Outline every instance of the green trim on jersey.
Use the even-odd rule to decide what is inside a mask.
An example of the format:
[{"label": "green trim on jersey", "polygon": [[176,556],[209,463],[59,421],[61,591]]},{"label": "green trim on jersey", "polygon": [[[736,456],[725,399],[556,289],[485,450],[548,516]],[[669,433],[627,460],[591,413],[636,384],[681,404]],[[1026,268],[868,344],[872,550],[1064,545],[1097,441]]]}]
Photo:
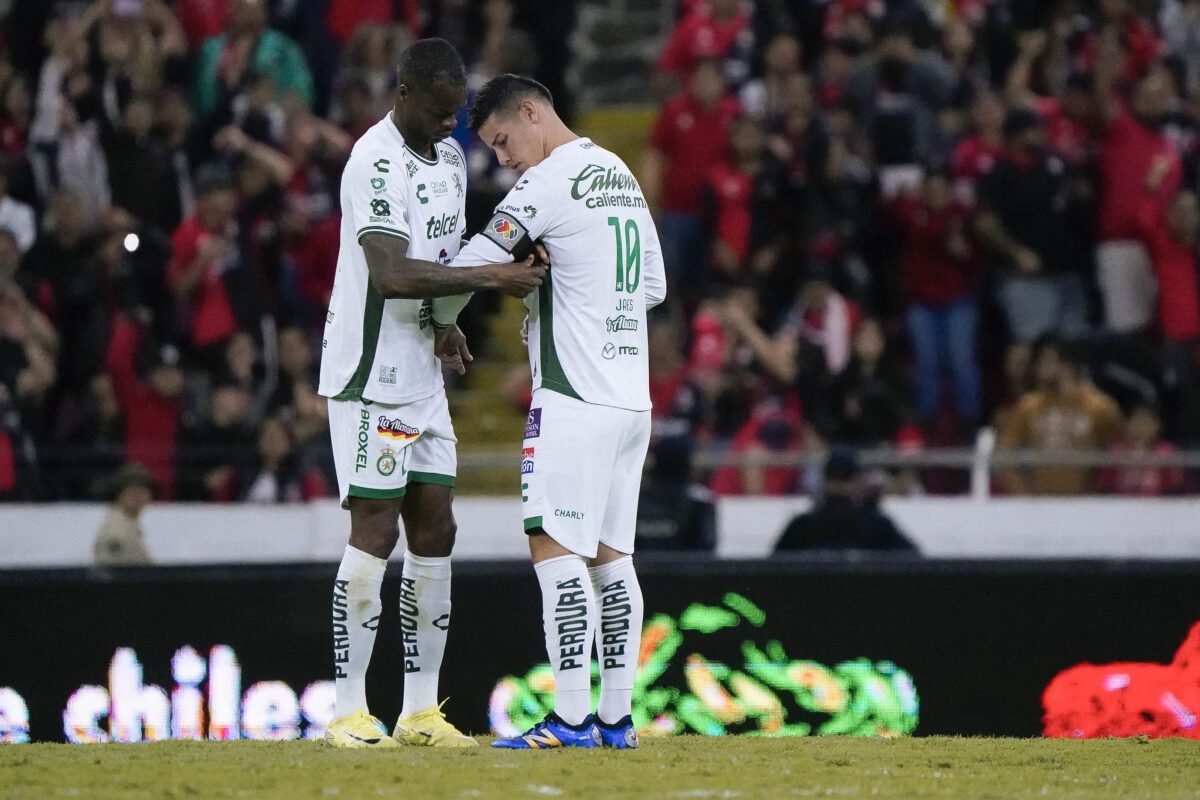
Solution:
[{"label": "green trim on jersey", "polygon": [[415,471],[408,472],[408,483],[419,483],[454,487],[455,483],[455,476],[447,475],[439,473],[435,473]]},{"label": "green trim on jersey", "polygon": [[332,399],[339,400],[361,400],[363,391],[366,387],[377,349],[385,300],[368,278],[367,289],[363,314],[363,329],[361,354],[357,367],[346,386]]},{"label": "green trim on jersey", "polygon": [[368,226],[359,230],[356,234],[356,239],[360,242],[364,235],[372,233],[376,233],[402,239],[407,243],[410,242],[410,237],[406,234],[396,229],[379,226]]},{"label": "green trim on jersey", "polygon": [[524,519],[524,530],[527,531],[543,527],[543,517],[539,516]]},{"label": "green trim on jersey", "polygon": [[567,378],[560,362],[554,342],[552,298],[553,290],[553,281],[548,271],[539,290],[540,364],[542,372],[541,386],[577,400],[582,400]]},{"label": "green trim on jersey", "polygon": [[422,156],[409,147],[406,142],[405,149],[418,160],[422,163],[428,166],[433,166],[438,164],[440,159],[440,154],[436,144],[433,145],[434,157],[432,160],[426,158]]},{"label": "green trim on jersey", "polygon": [[361,487],[350,484],[347,497],[355,497],[365,499],[373,499],[384,500],[399,499],[404,497],[406,492],[406,487],[402,487],[394,489],[377,489],[365,487]]}]

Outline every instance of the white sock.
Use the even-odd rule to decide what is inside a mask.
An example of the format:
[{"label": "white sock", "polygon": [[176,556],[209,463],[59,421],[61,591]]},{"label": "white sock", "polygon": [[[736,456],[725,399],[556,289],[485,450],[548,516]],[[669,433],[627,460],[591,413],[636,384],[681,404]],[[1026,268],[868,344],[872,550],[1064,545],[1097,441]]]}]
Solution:
[{"label": "white sock", "polygon": [[631,703],[636,677],[644,612],[643,597],[631,557],[627,556],[588,570],[597,602],[600,622],[596,637],[597,658],[600,665],[601,689],[597,715],[603,723],[614,724],[631,713]]},{"label": "white sock", "polygon": [[568,555],[545,560],[534,565],[542,592],[543,621],[548,655],[556,681],[555,712],[566,724],[579,725],[589,715],[591,706],[591,653],[596,624],[596,603],[584,558],[577,555]]},{"label": "white sock", "polygon": [[421,557],[406,551],[400,590],[400,617],[404,656],[404,681],[402,718],[438,705],[438,683],[450,619],[451,605],[451,557]]},{"label": "white sock", "polygon": [[360,711],[367,711],[366,692],[366,675],[376,636],[381,611],[380,590],[387,562],[348,545],[345,550],[335,582],[332,611],[335,677],[335,719]]}]

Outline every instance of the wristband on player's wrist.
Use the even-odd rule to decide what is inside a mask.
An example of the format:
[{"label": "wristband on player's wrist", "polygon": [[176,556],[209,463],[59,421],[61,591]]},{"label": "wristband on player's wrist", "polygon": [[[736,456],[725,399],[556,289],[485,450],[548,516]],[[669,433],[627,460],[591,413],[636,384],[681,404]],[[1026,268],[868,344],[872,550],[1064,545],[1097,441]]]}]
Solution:
[{"label": "wristband on player's wrist", "polygon": [[432,324],[435,330],[444,330],[451,327],[456,323],[440,323],[436,320],[431,318]]}]

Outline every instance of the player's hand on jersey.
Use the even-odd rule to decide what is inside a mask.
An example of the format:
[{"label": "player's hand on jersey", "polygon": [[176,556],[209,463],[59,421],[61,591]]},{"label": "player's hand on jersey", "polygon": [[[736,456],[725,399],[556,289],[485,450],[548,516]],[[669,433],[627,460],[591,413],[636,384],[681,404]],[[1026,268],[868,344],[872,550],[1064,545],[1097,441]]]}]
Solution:
[{"label": "player's hand on jersey", "polygon": [[524,298],[540,286],[547,271],[546,265],[534,264],[534,257],[530,256],[522,261],[490,266],[489,271],[491,275],[491,287],[505,294],[518,298]]},{"label": "player's hand on jersey", "polygon": [[541,265],[548,267],[550,266],[550,260],[547,249],[541,241],[535,243],[535,263]]},{"label": "player's hand on jersey", "polygon": [[469,351],[466,338],[457,325],[452,324],[444,328],[440,327],[435,330],[435,354],[445,366],[449,367],[461,375],[465,374],[466,364],[473,361],[473,357]]}]

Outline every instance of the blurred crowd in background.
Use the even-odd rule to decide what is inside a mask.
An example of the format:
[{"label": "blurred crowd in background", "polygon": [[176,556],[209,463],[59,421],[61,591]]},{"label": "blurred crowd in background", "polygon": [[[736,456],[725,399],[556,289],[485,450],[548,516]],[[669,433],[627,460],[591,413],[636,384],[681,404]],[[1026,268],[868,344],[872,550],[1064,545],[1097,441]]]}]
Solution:
[{"label": "blurred crowd in background", "polygon": [[[1200,292],[1197,288],[1200,0],[682,0],[652,78],[662,104],[637,172],[658,216],[673,296],[649,327],[657,439],[648,476],[700,496],[813,492],[822,470],[795,466],[801,456],[840,445],[913,451],[972,444],[981,427],[994,426],[1001,447],[1161,454],[1200,444]],[[573,107],[565,79],[575,4],[451,0],[0,0],[0,499],[99,499],[117,466],[134,461],[150,470],[159,499],[279,502],[335,493],[324,401],[314,393],[321,332],[338,246],[340,172],[355,138],[390,109],[395,56],[415,37],[444,36],[465,55],[472,90],[500,71],[532,74],[550,87],[568,119]],[[1013,493],[1162,495],[1195,489],[1194,476],[1174,467],[1059,468],[1001,472],[996,489]],[[477,229],[515,177],[460,125],[469,160],[468,230]],[[901,470],[882,477],[889,492],[961,491],[962,475]],[[481,298],[463,321],[477,351],[486,350],[486,317],[495,299]],[[691,462],[697,448],[739,461],[696,477]]]},{"label": "blurred crowd in background", "polygon": [[[225,501],[294,501],[336,494],[324,400],[315,393],[321,335],[338,249],[340,174],[355,139],[391,109],[396,57],[415,37],[443,36],[463,53],[473,91],[493,75],[510,70],[541,77],[569,107],[563,80],[571,8],[520,15],[511,1],[389,0],[0,0],[0,471],[0,499],[99,499],[111,493],[116,467],[133,462],[150,470],[158,499]],[[516,176],[497,174],[492,157],[465,128],[458,132],[470,158],[472,190],[467,222],[477,228]]]},{"label": "blurred crowd in background", "polygon": [[[1082,0],[710,0],[686,3],[657,64],[664,101],[650,137],[642,185],[660,213],[660,230],[676,302],[651,331],[656,413],[664,430],[686,431],[744,464],[718,468],[706,483],[714,493],[783,495],[815,489],[820,470],[795,467],[790,458],[844,444],[913,454],[932,447],[970,446],[983,426],[994,427],[1000,448],[1162,454],[1200,443],[1200,294],[1197,287],[1197,127],[1200,111],[1200,1]],[[1144,466],[1091,469],[1059,465],[996,473],[996,491],[1017,494],[1115,493],[1152,497],[1196,488],[1184,469]],[[967,476],[900,470],[880,476],[891,492],[963,491]]]}]

